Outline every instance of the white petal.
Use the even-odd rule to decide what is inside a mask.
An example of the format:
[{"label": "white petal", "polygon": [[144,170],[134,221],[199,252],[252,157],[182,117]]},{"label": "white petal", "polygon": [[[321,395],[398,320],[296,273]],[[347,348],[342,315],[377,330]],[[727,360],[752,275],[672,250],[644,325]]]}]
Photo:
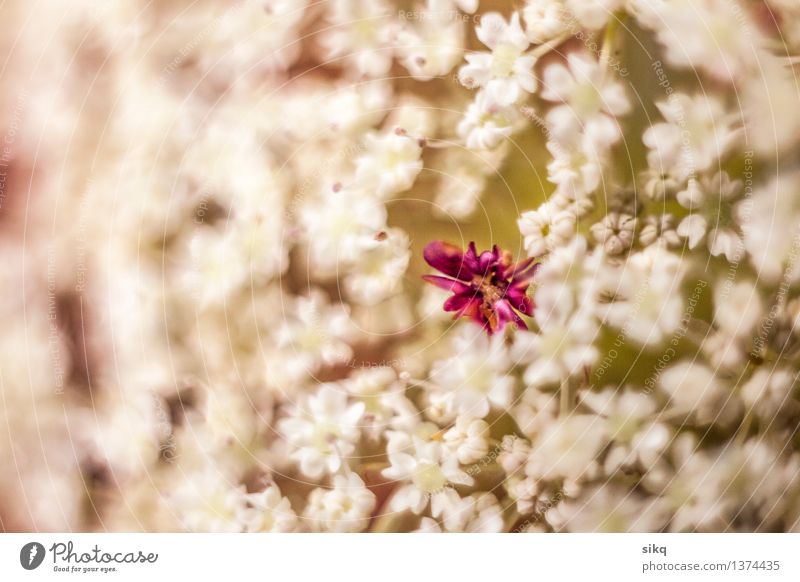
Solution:
[{"label": "white petal", "polygon": [[568,69],[562,63],[552,63],[545,67],[543,74],[543,87],[540,95],[543,99],[554,102],[566,102],[570,93],[575,85],[575,80]]},{"label": "white petal", "polygon": [[706,220],[701,216],[697,214],[693,214],[684,218],[678,226],[677,231],[678,235],[688,238],[689,249],[694,249],[700,242],[706,234]]},{"label": "white petal", "polygon": [[480,22],[476,30],[476,34],[479,40],[488,47],[493,49],[499,42],[506,33],[508,25],[502,15],[496,12],[490,12],[485,14],[481,17]]},{"label": "white petal", "polygon": [[492,56],[488,53],[483,52],[467,55],[465,57],[468,64],[461,67],[458,73],[459,82],[468,87],[478,86],[482,87],[488,83],[492,76],[491,69],[491,62]]}]

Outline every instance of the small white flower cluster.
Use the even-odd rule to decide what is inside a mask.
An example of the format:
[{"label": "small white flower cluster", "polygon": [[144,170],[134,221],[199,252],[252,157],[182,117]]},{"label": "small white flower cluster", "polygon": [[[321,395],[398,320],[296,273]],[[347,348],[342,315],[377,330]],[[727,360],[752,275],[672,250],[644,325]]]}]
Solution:
[{"label": "small white flower cluster", "polygon": [[[0,523],[12,530],[227,531],[231,532],[800,531],[800,446],[798,440],[800,349],[800,115],[794,72],[800,47],[797,6],[789,0],[529,0],[480,6],[478,0],[418,0],[413,7],[384,0],[267,0],[91,3],[44,0],[0,24],[17,41],[13,63],[39,63],[34,84],[27,66],[9,66],[5,86],[26,88],[0,120],[7,128],[0,199],[4,334],[0,340],[0,414],[8,428],[0,439]],[[493,321],[489,328],[444,316],[442,289],[423,288],[423,246],[443,238],[459,239],[440,247],[449,312]],[[492,301],[531,314],[500,295],[529,281],[534,316],[497,329]],[[485,249],[498,240],[511,250],[455,255],[474,238]],[[509,280],[487,275],[487,260]],[[56,40],[42,48],[42,29]]]}]

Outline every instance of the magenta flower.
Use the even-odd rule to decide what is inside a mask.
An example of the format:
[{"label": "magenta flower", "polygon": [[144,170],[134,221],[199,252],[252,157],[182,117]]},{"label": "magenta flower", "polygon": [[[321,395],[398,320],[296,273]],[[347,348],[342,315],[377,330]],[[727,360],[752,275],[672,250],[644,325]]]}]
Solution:
[{"label": "magenta flower", "polygon": [[491,251],[484,251],[478,254],[474,242],[470,242],[466,254],[457,246],[441,241],[434,241],[425,246],[424,257],[428,264],[448,276],[425,275],[423,279],[454,294],[443,305],[444,311],[455,312],[455,317],[468,317],[483,326],[490,335],[504,328],[507,323],[514,323],[519,329],[528,329],[518,312],[531,316],[535,305],[526,292],[538,266],[531,257],[513,265],[511,254],[494,246]]}]

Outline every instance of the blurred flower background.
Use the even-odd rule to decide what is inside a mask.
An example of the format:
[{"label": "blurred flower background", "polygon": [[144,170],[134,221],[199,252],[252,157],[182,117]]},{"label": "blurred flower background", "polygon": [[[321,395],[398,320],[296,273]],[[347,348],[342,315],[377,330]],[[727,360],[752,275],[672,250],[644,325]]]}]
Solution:
[{"label": "blurred flower background", "polygon": [[6,531],[174,531],[293,532],[800,531],[800,262],[800,84],[800,5],[794,0],[140,0],[11,0],[0,7],[0,240],[3,332],[0,336],[0,529]]}]

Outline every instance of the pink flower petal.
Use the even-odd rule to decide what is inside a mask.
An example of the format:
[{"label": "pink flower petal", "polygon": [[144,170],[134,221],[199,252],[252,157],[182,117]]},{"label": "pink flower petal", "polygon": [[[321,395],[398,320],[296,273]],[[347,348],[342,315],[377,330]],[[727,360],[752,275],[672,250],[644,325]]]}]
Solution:
[{"label": "pink flower petal", "polygon": [[459,248],[452,244],[441,241],[434,241],[425,246],[423,255],[427,263],[432,267],[449,276],[466,281],[471,279],[472,274],[467,271],[464,266],[464,254]]},{"label": "pink flower petal", "polygon": [[462,282],[444,277],[433,275],[424,275],[422,279],[442,289],[456,293],[461,293],[469,290],[470,286]]}]

